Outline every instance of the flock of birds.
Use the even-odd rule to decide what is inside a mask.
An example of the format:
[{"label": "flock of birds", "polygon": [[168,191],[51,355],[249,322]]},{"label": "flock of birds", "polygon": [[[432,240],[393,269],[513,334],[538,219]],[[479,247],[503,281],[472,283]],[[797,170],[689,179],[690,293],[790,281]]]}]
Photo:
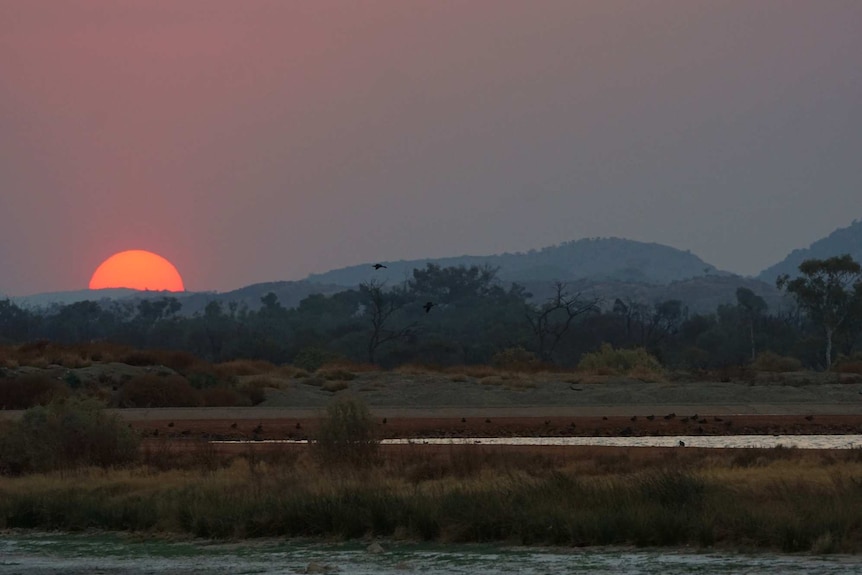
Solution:
[{"label": "flock of birds", "polygon": [[[432,308],[436,306],[437,304],[431,301],[428,301],[422,306],[426,314],[430,312]],[[372,267],[376,270],[385,269],[388,267],[381,263],[375,263]]]}]

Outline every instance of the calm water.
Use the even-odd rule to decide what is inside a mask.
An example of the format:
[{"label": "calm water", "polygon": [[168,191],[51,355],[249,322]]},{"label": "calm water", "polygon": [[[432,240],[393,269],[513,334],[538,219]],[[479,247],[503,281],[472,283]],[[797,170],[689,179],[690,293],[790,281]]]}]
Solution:
[{"label": "calm water", "polygon": [[115,535],[39,535],[15,533],[0,535],[0,574],[45,575],[52,574],[142,574],[173,575],[254,573],[258,574],[339,573],[362,575],[420,573],[429,575],[456,574],[486,575],[509,574],[531,575],[560,574],[668,575],[757,573],[762,574],[850,575],[862,572],[862,556],[791,556],[771,554],[745,555],[740,554],[608,549],[574,550],[520,549],[495,546],[472,546],[386,545],[383,553],[371,554],[360,544],[323,544],[268,541],[231,544],[173,543],[158,541],[136,541]]},{"label": "calm water", "polygon": [[[862,448],[862,435],[753,435],[703,436],[627,437],[519,437],[396,439],[382,440],[382,444],[432,444],[443,445],[472,444],[495,445],[525,445],[576,446],[580,445],[630,447],[676,447],[681,440],[687,447],[716,448],[771,448],[780,446],[804,449],[849,449]],[[306,443],[305,441],[285,440],[266,440],[262,441],[215,441],[212,443]]]}]

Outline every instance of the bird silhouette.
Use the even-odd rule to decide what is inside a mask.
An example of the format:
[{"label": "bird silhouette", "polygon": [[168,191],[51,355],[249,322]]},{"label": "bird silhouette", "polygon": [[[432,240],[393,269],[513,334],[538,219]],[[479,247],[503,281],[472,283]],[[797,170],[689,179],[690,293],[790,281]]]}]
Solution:
[{"label": "bird silhouette", "polygon": [[425,313],[429,313],[430,311],[436,304],[430,301],[427,301],[423,306],[424,311],[425,309]]},{"label": "bird silhouette", "polygon": [[387,268],[387,266],[383,264],[379,263],[377,263],[372,266],[375,270],[378,270],[382,268]]}]

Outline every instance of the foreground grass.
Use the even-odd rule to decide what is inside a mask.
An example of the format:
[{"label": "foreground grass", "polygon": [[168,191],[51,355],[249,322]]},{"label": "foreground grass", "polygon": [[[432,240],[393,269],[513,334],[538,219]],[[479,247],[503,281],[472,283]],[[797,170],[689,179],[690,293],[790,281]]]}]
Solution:
[{"label": "foreground grass", "polygon": [[63,530],[99,529],[190,534],[210,538],[242,538],[276,536],[343,538],[375,537],[452,542],[503,541],[516,544],[677,546],[687,545],[825,552],[862,552],[862,458],[859,453],[815,454],[786,449],[709,452],[702,450],[577,452],[566,456],[529,455],[460,446],[429,453],[418,447],[387,452],[379,463],[366,469],[322,469],[304,453],[274,456],[251,453],[214,465],[208,454],[205,464],[160,470],[151,466],[109,471],[97,469],[0,479],[0,527]]}]

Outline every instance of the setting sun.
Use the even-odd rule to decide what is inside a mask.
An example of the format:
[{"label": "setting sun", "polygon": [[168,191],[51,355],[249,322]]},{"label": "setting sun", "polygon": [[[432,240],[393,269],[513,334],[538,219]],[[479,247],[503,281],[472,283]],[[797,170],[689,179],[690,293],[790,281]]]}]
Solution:
[{"label": "setting sun", "polygon": [[113,255],[100,264],[90,279],[89,289],[122,288],[129,288],[138,290],[167,291],[185,291],[183,281],[175,266],[166,259],[154,253],[143,250],[128,250]]}]

